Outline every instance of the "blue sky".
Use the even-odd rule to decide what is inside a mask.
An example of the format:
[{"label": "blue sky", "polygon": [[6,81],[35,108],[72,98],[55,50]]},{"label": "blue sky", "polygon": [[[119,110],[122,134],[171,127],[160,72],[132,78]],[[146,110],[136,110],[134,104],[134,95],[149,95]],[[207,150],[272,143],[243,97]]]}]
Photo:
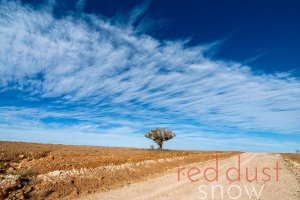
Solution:
[{"label": "blue sky", "polygon": [[300,50],[300,17],[298,1],[220,1],[121,1],[82,1],[0,1],[0,140],[10,140],[52,143],[139,147],[148,148],[152,143],[142,136],[153,127],[168,127],[178,134],[176,138],[166,144],[166,148],[177,149],[233,150],[250,151],[272,151],[293,152],[300,147],[300,80],[299,76]]}]

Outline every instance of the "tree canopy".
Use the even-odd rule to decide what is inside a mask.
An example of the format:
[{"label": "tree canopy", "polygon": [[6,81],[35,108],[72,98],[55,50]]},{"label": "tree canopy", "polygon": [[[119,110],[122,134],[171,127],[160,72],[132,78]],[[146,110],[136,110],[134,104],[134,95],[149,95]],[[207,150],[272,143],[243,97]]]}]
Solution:
[{"label": "tree canopy", "polygon": [[153,140],[159,147],[159,149],[163,149],[162,148],[164,142],[169,140],[175,137],[176,136],[170,129],[166,128],[157,128],[153,129],[149,132],[145,134],[145,137]]}]

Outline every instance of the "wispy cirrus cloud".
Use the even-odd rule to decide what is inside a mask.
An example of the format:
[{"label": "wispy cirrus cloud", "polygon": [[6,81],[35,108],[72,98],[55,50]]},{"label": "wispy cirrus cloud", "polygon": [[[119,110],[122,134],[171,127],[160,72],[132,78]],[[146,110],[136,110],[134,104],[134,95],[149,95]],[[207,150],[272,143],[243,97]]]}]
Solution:
[{"label": "wispy cirrus cloud", "polygon": [[[206,45],[188,46],[185,40],[169,41],[160,41],[136,29],[132,22],[145,11],[145,7],[139,7],[133,11],[128,23],[84,13],[55,17],[52,11],[53,4],[46,4],[38,8],[16,2],[2,1],[0,8],[0,89],[2,93],[9,92],[13,95],[15,91],[22,93],[24,106],[9,106],[3,105],[0,109],[0,114],[19,120],[29,122],[36,120],[45,131],[51,129],[50,123],[66,124],[66,120],[54,120],[58,119],[77,120],[77,125],[92,124],[94,132],[105,132],[105,124],[111,128],[115,126],[126,127],[129,132],[136,133],[152,126],[171,125],[175,129],[189,132],[207,129],[216,132],[233,131],[237,132],[262,131],[278,134],[300,134],[300,80],[289,73],[280,73],[266,74],[253,72],[251,67],[234,61],[216,60],[208,56],[207,52],[214,51],[214,45]],[[31,97],[37,102],[43,102],[43,106],[35,106],[28,102]],[[81,11],[85,1],[79,1],[76,5]],[[12,122],[2,120],[2,126],[11,126]],[[183,129],[186,124],[194,127],[189,129]],[[51,121],[42,121],[49,117]]]}]

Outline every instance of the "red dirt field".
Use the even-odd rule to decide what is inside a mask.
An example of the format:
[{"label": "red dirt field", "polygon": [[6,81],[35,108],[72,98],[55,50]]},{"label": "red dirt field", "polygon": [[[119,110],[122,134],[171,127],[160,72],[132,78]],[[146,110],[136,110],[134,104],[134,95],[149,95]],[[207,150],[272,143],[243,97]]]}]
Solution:
[{"label": "red dirt field", "polygon": [[140,181],[159,176],[159,174],[183,165],[214,159],[217,156],[221,159],[227,158],[233,155],[239,154],[239,152],[193,151],[155,150],[128,148],[107,147],[85,146],[44,144],[16,142],[0,142],[0,189],[1,187],[0,199],[70,199],[91,193],[109,190],[122,187],[134,182]]}]

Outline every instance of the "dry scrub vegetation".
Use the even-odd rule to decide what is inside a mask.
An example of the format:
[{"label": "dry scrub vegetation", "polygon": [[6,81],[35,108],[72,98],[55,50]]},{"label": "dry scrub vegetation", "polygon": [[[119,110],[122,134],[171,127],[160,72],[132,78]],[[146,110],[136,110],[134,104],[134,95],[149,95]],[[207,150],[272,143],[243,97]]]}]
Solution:
[{"label": "dry scrub vegetation", "polygon": [[104,191],[120,187],[124,187],[131,183],[153,177],[182,165],[214,159],[217,155],[220,158],[225,158],[240,153],[238,152],[187,151],[154,150],[127,148],[104,147],[82,146],[44,144],[13,142],[0,142],[0,189],[1,187],[0,199],[63,199],[71,199],[77,196],[100,191]]}]

